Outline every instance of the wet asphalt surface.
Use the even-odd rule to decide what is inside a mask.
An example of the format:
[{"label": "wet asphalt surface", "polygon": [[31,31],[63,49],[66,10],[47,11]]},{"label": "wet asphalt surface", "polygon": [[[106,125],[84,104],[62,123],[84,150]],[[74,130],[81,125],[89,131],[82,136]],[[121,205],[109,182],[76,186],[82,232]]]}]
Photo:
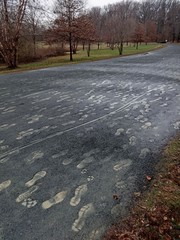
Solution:
[{"label": "wet asphalt surface", "polygon": [[[0,75],[0,240],[86,240],[99,239],[106,228],[118,218],[126,215],[132,204],[134,192],[142,191],[147,184],[146,175],[154,176],[154,168],[159,160],[159,154],[169,138],[175,135],[180,128],[180,45],[170,45],[165,48],[151,53],[108,60],[56,68],[52,68],[15,74]],[[120,196],[118,200],[113,200],[113,194]]]}]

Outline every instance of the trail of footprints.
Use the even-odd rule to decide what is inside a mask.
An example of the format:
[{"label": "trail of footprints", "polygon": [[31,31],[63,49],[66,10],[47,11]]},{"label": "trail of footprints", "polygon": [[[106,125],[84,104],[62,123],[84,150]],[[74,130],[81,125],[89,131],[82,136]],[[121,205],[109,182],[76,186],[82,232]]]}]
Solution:
[{"label": "trail of footprints", "polygon": [[[30,180],[25,183],[25,185],[28,189],[28,190],[18,195],[16,199],[16,203],[20,204],[25,207],[27,208],[31,208],[37,205],[37,200],[32,199],[32,194],[38,190],[39,186],[35,184],[40,180],[46,176],[46,171],[38,171]],[[72,225],[72,230],[76,232],[80,231],[83,227],[85,223],[85,221],[88,216],[94,212],[94,207],[92,203],[89,203],[81,208],[78,214],[78,218],[76,219]],[[60,203],[63,202],[68,192],[69,191],[61,191],[56,194],[49,199],[44,201],[41,205],[42,209],[47,210],[54,206],[55,205]],[[69,204],[73,207],[74,207],[78,206],[82,198],[86,193],[88,191],[88,187],[87,184],[83,184],[79,186],[75,189],[75,191],[74,195],[71,199]],[[86,170],[85,167],[95,160],[92,156],[92,154],[96,153],[100,150],[96,149],[93,149],[83,155],[84,159],[77,165],[77,169],[82,170]],[[44,153],[40,152],[33,152],[30,157],[25,161],[28,163],[32,163],[38,159],[42,158]],[[4,190],[10,186],[12,181],[8,180],[0,184],[0,192]],[[61,163],[65,166],[70,164],[73,160],[71,157],[70,159],[66,159]],[[53,155],[53,159],[55,159],[59,157],[64,156],[68,153],[65,151],[59,154]],[[95,177],[91,176],[87,176],[87,182],[93,181]]]},{"label": "trail of footprints", "polygon": [[42,171],[38,172],[34,175],[32,179],[25,183],[25,186],[29,188],[27,191],[21,194],[16,198],[16,202],[19,203],[20,203],[24,206],[28,208],[34,207],[37,203],[37,201],[30,198],[32,194],[38,190],[39,188],[39,186],[35,185],[36,182],[46,176],[46,172],[45,171]]},{"label": "trail of footprints", "polygon": [[[25,186],[29,189],[21,194],[16,198],[16,202],[27,208],[31,208],[37,205],[37,201],[31,198],[33,193],[39,189],[39,185],[34,185],[40,180],[46,176],[46,171],[38,171],[30,180],[25,183]],[[87,217],[94,213],[95,210],[92,202],[80,208],[78,215],[71,227],[74,232],[78,232],[81,231],[85,223]],[[63,202],[67,195],[68,191],[62,191],[57,193],[49,199],[45,200],[41,205],[42,209],[47,210],[51,208],[55,205],[59,204]],[[88,184],[82,184],[75,189],[74,195],[71,199],[69,204],[73,207],[75,207],[79,205],[83,196],[87,193],[88,189]],[[87,172],[86,167],[90,164],[96,160],[92,155],[100,151],[97,149],[93,149],[83,155],[83,160],[77,165],[77,169],[84,171],[85,175]],[[132,160],[128,159],[125,159],[114,165],[113,170],[116,172],[127,169],[132,163]],[[39,152],[34,152],[30,158],[31,159],[26,159],[27,163],[32,163],[38,159],[43,157],[43,153]],[[0,192],[7,188],[11,185],[11,181],[8,180],[0,184]],[[68,151],[64,151],[59,154],[53,155],[52,158],[55,159],[66,155]],[[140,154],[140,157],[143,158],[149,153],[149,149],[143,149]],[[66,166],[70,164],[73,160],[73,158],[63,160],[62,165]],[[134,136],[129,139],[130,145],[136,145],[136,139]],[[94,180],[94,176],[88,176],[86,180],[89,182]],[[118,129],[118,135],[122,133],[122,129]],[[122,187],[118,185],[117,188]]]}]

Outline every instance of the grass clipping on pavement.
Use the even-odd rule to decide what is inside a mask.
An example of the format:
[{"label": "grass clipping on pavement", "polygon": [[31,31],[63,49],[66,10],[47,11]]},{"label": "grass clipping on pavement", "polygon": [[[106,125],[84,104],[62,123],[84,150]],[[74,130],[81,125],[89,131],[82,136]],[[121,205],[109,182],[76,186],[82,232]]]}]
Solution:
[{"label": "grass clipping on pavement", "polygon": [[[149,191],[142,196],[140,200],[137,202],[136,207],[132,210],[132,214],[128,218],[123,221],[121,225],[113,226],[109,229],[104,238],[104,240],[143,240],[141,239],[150,240],[176,240],[180,239],[180,135],[172,140],[165,149],[163,154],[163,158],[161,162],[161,166],[158,166],[159,170],[154,180],[153,180]],[[147,178],[151,181],[150,177]]]}]

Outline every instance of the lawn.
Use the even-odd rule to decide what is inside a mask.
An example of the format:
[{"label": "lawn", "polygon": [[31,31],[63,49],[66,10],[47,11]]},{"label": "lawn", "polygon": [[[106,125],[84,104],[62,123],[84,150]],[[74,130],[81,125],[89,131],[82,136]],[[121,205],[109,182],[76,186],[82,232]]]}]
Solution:
[{"label": "lawn", "polygon": [[[68,54],[64,56],[52,57],[44,59],[44,60],[26,64],[19,64],[19,68],[11,70],[7,69],[4,65],[0,65],[0,74],[14,72],[39,69],[43,68],[61,66],[69,64],[82,63],[80,62],[94,61],[111,58],[116,57],[120,56],[119,55],[118,49],[110,50],[112,49],[108,48],[104,43],[103,45],[101,45],[99,50],[97,49],[97,45],[92,45],[92,49],[90,53],[90,57],[87,56],[87,51],[85,50],[79,49],[76,54],[73,55],[73,60],[75,61],[71,62],[69,60],[69,56]],[[139,49],[137,49],[132,45],[134,44],[128,45],[124,45],[124,49],[123,56],[124,56],[146,52],[157,49],[163,46],[161,45],[163,44],[152,43],[147,45],[143,44],[139,45]]]}]

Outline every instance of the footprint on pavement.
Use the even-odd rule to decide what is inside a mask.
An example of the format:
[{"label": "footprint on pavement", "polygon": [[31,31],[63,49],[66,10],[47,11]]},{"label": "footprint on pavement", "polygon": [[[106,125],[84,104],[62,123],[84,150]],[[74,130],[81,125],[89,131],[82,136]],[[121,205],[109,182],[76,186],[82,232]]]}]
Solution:
[{"label": "footprint on pavement", "polygon": [[121,161],[119,161],[121,162],[117,164],[113,167],[114,171],[118,171],[122,170],[122,169],[130,166],[132,162],[133,161],[129,159],[125,159]]},{"label": "footprint on pavement", "polygon": [[34,163],[35,161],[41,159],[44,155],[44,153],[40,151],[34,151],[36,152],[32,152],[26,159],[27,163],[30,164]]},{"label": "footprint on pavement", "polygon": [[21,204],[25,207],[30,208],[34,207],[37,203],[37,201],[35,200],[30,199],[32,198],[28,198],[24,200]]},{"label": "footprint on pavement", "polygon": [[65,198],[67,193],[67,191],[64,191],[57,193],[55,196],[48,200],[43,202],[42,204],[42,208],[44,209],[48,209],[57,204],[62,202]]},{"label": "footprint on pavement", "polygon": [[91,150],[90,151],[83,154],[84,157],[87,158],[94,154],[98,153],[100,150],[97,148]]},{"label": "footprint on pavement", "polygon": [[89,240],[97,240],[101,239],[102,236],[105,231],[105,227],[100,227],[100,228],[93,230],[90,235]]},{"label": "footprint on pavement", "polygon": [[45,171],[41,171],[37,173],[36,173],[32,179],[25,183],[25,186],[30,187],[34,185],[37,181],[46,176],[46,172]]},{"label": "footprint on pavement", "polygon": [[63,160],[62,164],[65,166],[71,164],[73,160],[74,159],[71,158]]},{"label": "footprint on pavement", "polygon": [[87,169],[83,169],[81,172],[81,174],[85,174],[89,171]]},{"label": "footprint on pavement", "polygon": [[21,194],[16,198],[16,202],[19,203],[23,201],[31,196],[33,192],[37,191],[39,187],[37,186],[32,186],[29,190]]},{"label": "footprint on pavement", "polygon": [[11,180],[6,180],[8,181],[5,181],[1,183],[0,184],[0,192],[4,190],[10,186],[11,184]]},{"label": "footprint on pavement", "polygon": [[115,134],[115,136],[120,136],[124,131],[124,129],[123,128],[119,128],[119,130],[118,128]]},{"label": "footprint on pavement", "polygon": [[19,135],[15,138],[18,140],[20,140],[27,136],[29,136],[33,134],[34,129],[30,128],[32,129],[25,130],[27,131],[23,131],[17,134]]},{"label": "footprint on pavement", "polygon": [[90,158],[86,158],[80,162],[77,166],[78,169],[82,169],[86,167],[87,165],[95,160],[94,157],[88,157]]},{"label": "footprint on pavement", "polygon": [[77,188],[76,188],[75,192],[75,196],[71,199],[70,204],[72,206],[77,206],[81,200],[82,196],[87,192],[88,188],[87,189],[87,184],[83,184],[85,185],[82,185]]},{"label": "footprint on pavement", "polygon": [[125,189],[127,187],[124,181],[120,181],[116,182],[116,185],[115,186],[120,189]]},{"label": "footprint on pavement", "polygon": [[137,138],[134,136],[133,136],[129,138],[129,143],[131,146],[135,146],[137,141]]},{"label": "footprint on pavement", "polygon": [[138,156],[142,159],[146,157],[150,152],[151,151],[147,148],[143,148],[145,149],[142,149],[140,155]]},{"label": "footprint on pavement", "polygon": [[90,182],[94,180],[94,176],[88,176],[87,181]]},{"label": "footprint on pavement", "polygon": [[151,127],[152,125],[152,123],[150,122],[146,122],[142,127],[143,129],[147,129]]},{"label": "footprint on pavement", "polygon": [[177,122],[173,124],[174,128],[175,129],[179,130],[180,128],[180,121]]},{"label": "footprint on pavement", "polygon": [[111,210],[111,213],[112,215],[118,217],[116,216],[120,216],[119,215],[122,210],[122,206],[119,204],[115,205]]},{"label": "footprint on pavement", "polygon": [[59,153],[53,155],[52,158],[54,159],[64,156],[68,153],[68,150],[64,150]]},{"label": "footprint on pavement", "polygon": [[72,230],[76,232],[77,232],[81,231],[85,223],[86,218],[90,216],[92,213],[93,215],[94,209],[94,207],[92,203],[88,204],[82,207],[79,212],[78,214],[78,218],[75,221],[72,226]]}]

